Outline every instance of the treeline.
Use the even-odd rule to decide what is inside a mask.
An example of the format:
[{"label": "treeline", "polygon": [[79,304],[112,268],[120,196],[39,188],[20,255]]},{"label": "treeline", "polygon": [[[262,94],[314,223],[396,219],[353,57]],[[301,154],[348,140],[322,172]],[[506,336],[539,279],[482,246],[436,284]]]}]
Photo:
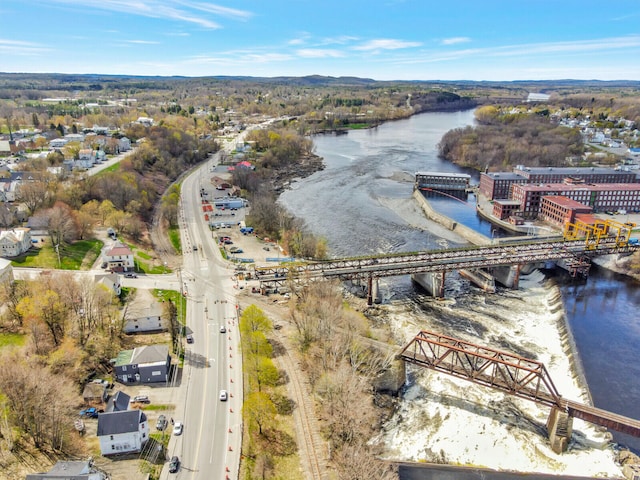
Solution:
[{"label": "treeline", "polygon": [[480,124],[474,127],[470,126],[449,131],[444,135],[439,144],[439,153],[442,157],[459,165],[476,169],[503,170],[515,165],[524,165],[533,167],[544,166],[566,166],[568,157],[581,156],[585,150],[579,131],[552,123],[548,116],[531,113],[525,113],[502,115],[496,107],[485,106],[476,110],[476,118]]},{"label": "treeline", "polygon": [[73,427],[81,401],[79,389],[90,373],[105,367],[108,360],[116,356],[121,347],[122,329],[127,313],[122,314],[120,298],[110,289],[103,285],[76,279],[72,273],[57,272],[41,275],[37,281],[21,282],[4,282],[0,288],[0,300],[4,306],[0,326],[4,331],[20,331],[25,333],[26,344],[20,348],[3,347],[0,362],[4,366],[0,371],[0,409],[4,412],[0,426],[0,451],[12,451],[19,446],[23,448],[30,444],[45,452],[59,452],[69,455],[85,454],[84,447]]},{"label": "treeline", "polygon": [[394,467],[378,459],[382,447],[371,440],[381,429],[382,416],[374,403],[373,380],[387,368],[391,359],[379,351],[369,346],[362,340],[370,335],[369,324],[363,315],[346,307],[339,286],[331,282],[315,282],[302,290],[292,299],[293,305],[290,310],[290,320],[296,331],[295,341],[302,359],[302,367],[311,385],[317,411],[323,425],[322,433],[331,446],[331,463],[337,478],[354,480],[368,478],[387,480],[398,478]]},{"label": "treeline", "polygon": [[304,137],[285,127],[281,129],[257,129],[247,133],[247,140],[253,142],[253,147],[246,157],[254,163],[256,169],[246,169],[236,168],[233,174],[233,184],[241,188],[244,196],[248,199],[251,207],[246,221],[261,235],[278,240],[290,256],[321,259],[327,257],[327,248],[326,241],[315,236],[309,232],[302,220],[294,218],[284,207],[277,203],[277,195],[274,187],[275,181],[284,174],[288,178],[300,177],[312,170],[304,170],[302,164],[312,156],[313,143],[309,138]]}]

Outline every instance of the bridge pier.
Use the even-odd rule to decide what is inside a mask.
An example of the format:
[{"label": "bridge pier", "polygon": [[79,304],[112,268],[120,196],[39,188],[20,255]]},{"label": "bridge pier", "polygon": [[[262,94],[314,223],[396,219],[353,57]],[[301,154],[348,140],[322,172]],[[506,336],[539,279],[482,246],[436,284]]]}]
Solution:
[{"label": "bridge pier", "polygon": [[546,426],[552,450],[559,455],[567,450],[569,441],[572,435],[573,419],[567,412],[557,407],[552,407]]},{"label": "bridge pier", "polygon": [[491,268],[490,272],[494,276],[495,280],[505,287],[510,288],[517,289],[519,285],[520,274],[522,266],[518,264],[516,265],[505,266],[495,267]]},{"label": "bridge pier", "polygon": [[440,272],[429,272],[412,274],[411,277],[413,281],[417,283],[433,296],[437,298],[444,298],[445,271]]},{"label": "bridge pier", "polygon": [[380,292],[379,285],[379,281],[376,277],[375,281],[372,275],[368,276],[367,295],[367,305],[371,306],[374,303],[378,304],[382,302],[382,298]]}]

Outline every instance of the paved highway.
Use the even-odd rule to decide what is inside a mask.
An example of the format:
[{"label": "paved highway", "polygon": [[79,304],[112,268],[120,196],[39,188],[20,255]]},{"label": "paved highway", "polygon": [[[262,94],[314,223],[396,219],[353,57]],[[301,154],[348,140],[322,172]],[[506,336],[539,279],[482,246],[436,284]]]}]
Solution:
[{"label": "paved highway", "polygon": [[[209,167],[208,161],[186,178],[182,185],[182,206],[179,220],[183,247],[183,266],[180,273],[182,288],[187,298],[187,331],[193,335],[194,343],[185,345],[185,358],[180,397],[174,419],[184,421],[184,433],[180,436],[173,436],[169,445],[169,456],[178,455],[182,464],[178,474],[168,474],[168,468],[164,468],[161,478],[200,479],[218,479],[237,478],[241,443],[242,367],[238,347],[237,313],[232,269],[223,259],[203,216],[201,209],[200,188],[206,180]],[[219,392],[224,389],[230,393],[227,401],[220,401]],[[226,332],[219,331],[221,326],[225,326]]]}]

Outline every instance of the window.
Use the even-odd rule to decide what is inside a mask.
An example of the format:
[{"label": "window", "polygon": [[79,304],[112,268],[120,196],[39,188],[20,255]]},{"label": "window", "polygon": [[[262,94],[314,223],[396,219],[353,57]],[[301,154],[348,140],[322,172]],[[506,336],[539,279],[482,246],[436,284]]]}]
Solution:
[{"label": "window", "polygon": [[127,366],[125,365],[126,366],[122,366],[122,371],[127,371]]}]

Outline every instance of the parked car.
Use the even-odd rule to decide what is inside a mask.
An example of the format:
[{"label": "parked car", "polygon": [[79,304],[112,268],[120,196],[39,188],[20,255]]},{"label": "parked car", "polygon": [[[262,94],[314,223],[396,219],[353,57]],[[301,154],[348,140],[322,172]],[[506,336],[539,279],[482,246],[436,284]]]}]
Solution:
[{"label": "parked car", "polygon": [[219,396],[220,401],[227,401],[228,397],[228,394],[226,390],[221,390]]},{"label": "parked car", "polygon": [[243,253],[243,250],[241,248],[237,247],[231,247],[230,249],[230,253],[237,254]]},{"label": "parked car", "polygon": [[123,275],[127,278],[137,278],[137,274],[133,272],[127,272]]},{"label": "parked car", "polygon": [[167,425],[167,420],[165,415],[160,415],[156,423],[156,429],[160,431],[164,431],[166,429]]},{"label": "parked car", "polygon": [[138,395],[133,397],[133,402],[138,403],[150,404],[150,400],[148,396],[146,395]]},{"label": "parked car", "polygon": [[173,456],[170,461],[169,464],[169,472],[172,473],[176,473],[179,469],[180,465],[180,461],[178,456]]},{"label": "parked car", "polygon": [[234,242],[229,239],[225,239],[223,243],[227,245],[234,244],[232,243]]},{"label": "parked car", "polygon": [[187,333],[186,338],[187,343],[191,344],[194,343],[194,339],[192,334],[188,334]]},{"label": "parked car", "polygon": [[178,421],[174,423],[173,434],[176,435],[181,435],[183,431],[183,423]]},{"label": "parked car", "polygon": [[82,417],[91,418],[97,418],[99,413],[97,409],[95,407],[91,407],[80,411],[79,415]]}]

